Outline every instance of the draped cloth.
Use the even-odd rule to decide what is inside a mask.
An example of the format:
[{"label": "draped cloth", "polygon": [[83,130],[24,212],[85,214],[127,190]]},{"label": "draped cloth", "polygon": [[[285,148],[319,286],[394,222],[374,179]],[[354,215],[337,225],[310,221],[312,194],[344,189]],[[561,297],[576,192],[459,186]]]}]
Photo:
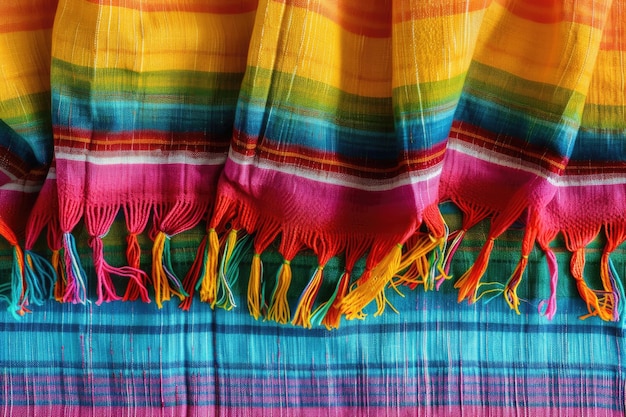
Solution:
[{"label": "draped cloth", "polygon": [[[570,275],[591,316],[619,320],[624,290],[611,254],[626,238],[624,211],[624,92],[624,1],[461,1],[425,2],[402,0],[369,2],[265,0],[220,1],[60,0],[57,4],[36,0],[0,7],[4,87],[0,92],[2,172],[0,233],[14,247],[12,274],[1,290],[12,314],[19,315],[50,297],[64,302],[81,303],[142,299],[160,306],[175,296],[186,311],[196,297],[214,307],[234,308],[236,282],[245,280],[247,306],[253,316],[305,327],[338,327],[342,318],[363,318],[372,302],[380,315],[390,303],[386,294],[403,286],[433,289],[452,279],[460,300],[476,301],[486,293],[500,295],[518,314],[521,301],[517,291],[535,245],[543,251],[550,273],[539,283],[551,289],[540,311],[552,318],[556,312],[559,266],[550,244],[562,235],[571,254]],[[515,224],[524,228],[517,267],[485,283],[496,240]],[[456,253],[469,229],[486,219],[491,223],[474,263],[463,274],[451,274]],[[192,263],[183,271],[173,267],[172,239],[198,226],[206,228]],[[126,223],[126,261],[113,265],[107,259],[106,236],[117,217]],[[599,271],[585,272],[585,247],[600,234],[606,239]],[[440,204],[451,201],[465,216],[461,228],[450,230],[440,212]],[[290,263],[306,250],[316,255],[317,265],[311,273],[295,274]],[[284,260],[275,272],[264,270],[263,259],[276,250]],[[343,264],[342,272],[332,275],[324,271],[329,261],[338,256]],[[81,246],[90,247],[90,259],[80,259]],[[365,259],[363,271],[353,271],[359,259]],[[141,244],[141,235],[149,235],[150,247]],[[83,226],[87,239],[75,240]],[[36,245],[45,236],[48,249]]]}]

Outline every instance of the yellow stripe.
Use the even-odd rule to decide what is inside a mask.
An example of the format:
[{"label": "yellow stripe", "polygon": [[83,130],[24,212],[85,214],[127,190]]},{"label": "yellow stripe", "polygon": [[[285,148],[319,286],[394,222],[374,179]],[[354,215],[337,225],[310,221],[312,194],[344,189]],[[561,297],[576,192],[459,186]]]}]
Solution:
[{"label": "yellow stripe", "polygon": [[591,82],[586,103],[588,104],[609,105],[626,106],[626,85],[624,79],[624,69],[623,65],[624,55],[624,51],[615,50],[609,51],[600,50],[598,54],[594,71],[594,75]]},{"label": "yellow stripe", "polygon": [[55,26],[53,56],[76,65],[100,68],[122,68],[136,71],[191,70],[213,72],[242,72],[245,68],[246,53],[252,27],[254,13],[235,15],[181,12],[143,12],[117,7],[100,6],[92,3],[66,0],[59,5]]},{"label": "yellow stripe", "polygon": [[391,93],[391,38],[367,38],[344,30],[330,19],[302,8],[289,6],[282,3],[269,2],[265,8],[260,7],[257,13],[257,23],[251,40],[249,65],[291,73],[335,87],[347,92],[364,96],[379,97],[389,97]]},{"label": "yellow stripe", "polygon": [[50,61],[50,29],[27,32],[16,32],[0,34],[0,102],[31,94],[48,91],[50,87],[49,71]]},{"label": "yellow stripe", "polygon": [[581,24],[566,22],[554,24],[541,24],[519,18],[497,3],[493,3],[488,10],[480,29],[474,59],[486,65],[501,69],[519,77],[538,82],[546,83],[585,93],[593,70],[595,56],[602,34],[600,30]]},{"label": "yellow stripe", "polygon": [[476,40],[485,11],[481,10],[464,15],[455,15],[400,22],[393,26],[394,51],[393,56],[394,87],[424,83],[450,79],[466,72],[471,60]]}]

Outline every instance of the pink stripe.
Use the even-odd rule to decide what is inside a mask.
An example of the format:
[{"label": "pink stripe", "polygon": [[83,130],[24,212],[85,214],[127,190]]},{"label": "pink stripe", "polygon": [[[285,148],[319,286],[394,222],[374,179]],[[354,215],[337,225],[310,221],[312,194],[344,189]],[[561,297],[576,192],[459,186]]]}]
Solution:
[{"label": "pink stripe", "polygon": [[[1,389],[6,392],[11,390],[13,403],[59,403],[92,401],[97,405],[126,402],[129,396],[135,398],[138,406],[161,401],[164,405],[184,403],[203,404],[221,402],[238,404],[277,404],[294,405],[302,403],[325,403],[329,401],[334,404],[368,402],[373,405],[380,404],[469,403],[508,403],[512,397],[525,404],[572,404],[583,403],[590,406],[609,408],[621,406],[621,393],[614,388],[620,384],[615,379],[597,378],[586,379],[584,385],[579,378],[524,378],[522,383],[516,384],[514,377],[443,376],[428,378],[369,378],[362,384],[356,386],[353,378],[330,380],[323,378],[288,378],[278,381],[273,378],[220,378],[218,395],[214,378],[209,376],[163,378],[142,376],[130,377],[104,377],[64,378],[60,381],[58,377],[15,377],[11,379],[11,387],[6,385]],[[432,389],[429,394],[424,394],[419,387],[428,386]],[[262,398],[252,396],[259,390],[263,392]],[[36,386],[36,398],[31,394]],[[399,392],[395,387],[404,387]]]},{"label": "pink stripe", "polygon": [[222,165],[152,164],[138,165],[134,164],[106,165],[100,165],[84,162],[59,159],[55,162],[57,166],[59,194],[64,199],[74,199],[82,203],[84,195],[88,202],[117,205],[134,201],[171,202],[180,201],[197,196],[208,198],[214,194]]},{"label": "pink stripe", "polygon": [[[229,159],[224,170],[224,180],[220,182],[220,192],[234,200],[242,199],[257,210],[264,216],[279,221],[285,218],[296,219],[293,223],[302,228],[314,231],[331,230],[338,234],[363,234],[365,230],[370,235],[396,236],[392,239],[398,240],[414,231],[421,222],[424,208],[437,201],[439,177],[435,177],[423,182],[402,186],[386,191],[366,191],[340,185],[330,184],[251,165],[240,165]],[[257,201],[249,200],[246,196],[253,196]]]},{"label": "pink stripe", "polygon": [[[554,198],[548,205],[542,218],[542,223],[551,230],[563,230],[580,232],[581,228],[596,230],[605,223],[617,219],[622,219],[626,210],[626,184],[617,184],[615,185],[592,185],[559,187]],[[592,238],[596,236],[588,236]]]},{"label": "pink stripe", "polygon": [[[442,174],[441,201],[452,199],[480,207],[485,207],[498,212],[503,212],[516,193],[526,193],[528,203],[537,206],[546,205],[557,189],[545,179],[537,176],[536,174],[496,163],[488,162],[452,149],[448,149],[444,161],[444,169]],[[534,165],[530,168],[538,169]]]}]

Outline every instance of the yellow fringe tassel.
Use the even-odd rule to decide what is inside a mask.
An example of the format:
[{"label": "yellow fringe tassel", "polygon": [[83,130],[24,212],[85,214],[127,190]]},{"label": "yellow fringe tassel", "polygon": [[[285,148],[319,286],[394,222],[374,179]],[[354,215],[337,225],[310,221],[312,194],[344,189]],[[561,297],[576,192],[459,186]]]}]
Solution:
[{"label": "yellow fringe tassel", "polygon": [[407,285],[412,288],[418,285],[423,284],[426,291],[434,289],[434,280],[431,276],[432,269],[429,261],[428,256],[435,248],[445,246],[445,238],[436,238],[428,235],[420,239],[411,250],[404,254],[400,263],[398,270],[395,275],[393,285]]},{"label": "yellow fringe tassel", "polygon": [[[361,283],[356,287],[342,300],[341,311],[345,315],[347,319],[363,319],[365,315],[362,311],[371,301],[381,296],[386,286],[397,272],[400,267],[402,256],[402,244],[397,244],[383,260],[371,270],[370,276],[365,282]],[[384,309],[384,302],[381,307]]]},{"label": "yellow fringe tassel", "polygon": [[312,328],[311,324],[312,310],[315,299],[321,285],[323,276],[323,266],[319,266],[300,298],[300,301],[297,307],[292,324],[301,326],[305,328]]},{"label": "yellow fringe tassel", "polygon": [[261,288],[262,266],[260,255],[255,253],[252,259],[247,295],[248,306],[250,313],[256,321],[261,315]]},{"label": "yellow fringe tassel", "polygon": [[200,297],[201,301],[206,302],[212,305],[215,301],[217,296],[217,275],[219,251],[220,248],[218,235],[215,229],[211,228],[208,232],[207,247],[205,266],[201,280]]},{"label": "yellow fringe tassel", "polygon": [[[235,229],[231,229],[227,237],[225,247],[226,252],[224,252],[223,257],[222,267],[220,270],[218,277],[219,280],[223,280],[225,288],[229,286],[225,281],[226,279],[223,272],[227,271],[237,242],[237,237],[238,231]],[[218,289],[216,289],[215,295],[211,303],[211,307],[214,308],[217,301],[217,295]],[[226,310],[230,310],[234,307],[231,304],[230,308],[226,308]],[[219,252],[219,241],[217,249]]]},{"label": "yellow fringe tassel", "polygon": [[166,237],[165,232],[159,231],[155,238],[152,253],[153,257],[152,266],[152,277],[155,294],[155,301],[159,309],[162,308],[162,302],[165,301],[170,300],[171,295],[167,277],[163,267],[163,254]]},{"label": "yellow fringe tassel", "polygon": [[272,297],[271,304],[268,313],[268,319],[275,321],[282,324],[285,324],[289,322],[291,318],[287,297],[288,292],[292,277],[292,273],[289,261],[285,260],[282,265],[279,272],[274,293]]}]

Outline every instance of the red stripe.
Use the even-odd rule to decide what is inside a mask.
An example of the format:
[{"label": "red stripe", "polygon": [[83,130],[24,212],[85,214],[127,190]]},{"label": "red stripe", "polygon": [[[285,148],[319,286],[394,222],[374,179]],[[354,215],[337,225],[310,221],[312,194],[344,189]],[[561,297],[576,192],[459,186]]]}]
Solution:
[{"label": "red stripe", "polygon": [[56,2],[51,0],[45,0],[36,2],[18,1],[0,1],[0,33],[6,33],[24,31],[32,31],[52,28],[56,9]]},{"label": "red stripe", "polygon": [[203,132],[168,132],[147,130],[126,132],[95,132],[68,127],[58,127],[54,127],[55,146],[70,148],[78,150],[109,152],[122,151],[180,151],[204,153],[227,153],[228,151],[230,137],[208,135]]},{"label": "red stripe", "polygon": [[337,173],[371,179],[383,179],[394,178],[404,173],[420,171],[441,164],[445,153],[445,144],[441,144],[429,151],[419,151],[407,152],[400,161],[392,160],[378,160],[379,165],[373,166],[372,159],[353,158],[295,145],[288,145],[281,143],[279,147],[275,142],[265,139],[258,145],[258,138],[236,133],[231,146],[231,150],[247,157],[254,156],[283,165],[299,166],[313,171]]},{"label": "red stripe", "polygon": [[509,12],[523,19],[542,24],[554,24],[564,22],[571,22],[590,26],[600,28],[604,26],[606,16],[610,6],[610,2],[600,2],[593,0],[527,0],[523,1],[495,0],[499,4],[508,9]]},{"label": "red stripe", "polygon": [[356,0],[352,1],[326,0],[311,1],[307,0],[272,0],[276,3],[282,3],[286,5],[299,8],[303,8],[323,16],[339,25],[347,31],[368,37],[377,38],[391,37],[391,6],[390,2],[381,0],[369,1]]},{"label": "red stripe", "polygon": [[[109,6],[140,10],[143,12],[169,12],[173,11],[197,13],[226,14],[238,14],[256,11],[258,0],[209,0],[167,1],[149,0],[151,1],[139,0],[109,0],[105,6]],[[91,3],[100,4],[100,0],[85,0]]]},{"label": "red stripe", "polygon": [[496,134],[465,122],[454,121],[452,126],[449,137],[470,144],[474,147],[478,147],[522,160],[541,167],[546,170],[557,174],[561,174],[567,164],[567,158],[552,152],[547,149],[527,142],[511,135]]},{"label": "red stripe", "polygon": [[393,24],[407,21],[450,16],[464,14],[473,12],[487,8],[490,0],[453,0],[433,2],[429,1],[402,0],[398,1],[394,1],[393,12]]}]

